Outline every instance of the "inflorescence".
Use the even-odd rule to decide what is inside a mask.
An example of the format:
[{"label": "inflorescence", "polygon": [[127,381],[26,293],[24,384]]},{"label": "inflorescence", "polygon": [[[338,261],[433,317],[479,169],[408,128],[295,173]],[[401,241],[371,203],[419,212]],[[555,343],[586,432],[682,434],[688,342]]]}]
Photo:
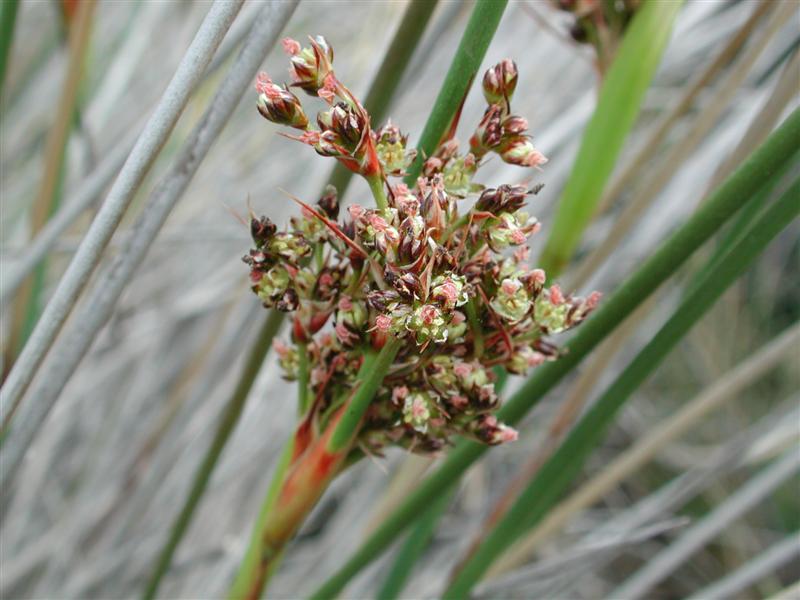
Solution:
[{"label": "inflorescence", "polygon": [[[250,266],[252,287],[265,306],[292,314],[292,346],[281,341],[274,344],[286,377],[293,381],[308,371],[309,412],[321,428],[352,390],[366,352],[381,349],[388,340],[400,340],[400,349],[367,412],[358,439],[361,450],[378,454],[386,445],[397,445],[426,454],[443,448],[455,434],[467,436],[492,445],[516,439],[517,432],[494,417],[499,401],[494,385],[498,368],[518,375],[558,356],[558,349],[545,338],[579,324],[599,302],[598,292],[584,298],[563,294],[558,285],[547,286],[545,272],[529,267],[527,239],[539,230],[539,223],[522,208],[542,186],[504,185],[487,189],[472,180],[490,152],[511,164],[535,168],[547,161],[527,136],[528,121],[511,113],[510,104],[519,75],[515,63],[507,59],[486,71],[482,87],[488,106],[464,153],[451,135],[429,157],[420,157],[422,172],[413,188],[387,179],[404,175],[418,156],[407,148],[407,137],[391,122],[373,131],[367,111],[333,73],[333,50],[320,35],[306,49],[290,38],[282,42],[291,59],[292,86],[277,85],[263,72],[256,81],[259,113],[267,119],[303,132],[292,137],[337,160],[369,182],[377,207],[351,204],[342,218],[336,190],[329,186],[314,207],[301,202],[301,214],[282,232],[266,217],[251,219],[251,231],[255,246],[243,260]],[[299,88],[329,104],[311,123],[292,88]],[[469,196],[478,198],[469,209]]]}]

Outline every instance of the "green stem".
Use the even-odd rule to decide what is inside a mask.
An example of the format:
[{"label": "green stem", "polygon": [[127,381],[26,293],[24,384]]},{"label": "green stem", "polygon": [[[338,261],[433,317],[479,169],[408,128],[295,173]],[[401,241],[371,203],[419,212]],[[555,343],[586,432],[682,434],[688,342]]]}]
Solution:
[{"label": "green stem", "polygon": [[483,332],[477,312],[476,306],[474,300],[470,299],[465,306],[467,319],[473,336],[473,352],[475,356],[479,358],[483,355],[484,347],[484,343]]},{"label": "green stem", "polygon": [[357,377],[355,392],[345,407],[344,412],[329,441],[327,449],[331,452],[340,452],[351,445],[367,409],[384,378],[402,344],[401,340],[394,338],[390,338],[377,355],[371,353],[366,355]]},{"label": "green stem", "polygon": [[378,600],[394,600],[399,598],[416,562],[425,550],[435,533],[437,524],[455,495],[453,489],[437,497],[416,524],[399,550],[394,563],[377,595]]},{"label": "green stem", "polygon": [[[705,242],[754,194],[779,171],[796,149],[796,141],[800,135],[800,110],[795,110],[745,162],[716,190],[700,209],[621,285],[579,329],[567,345],[568,352],[557,361],[542,365],[508,401],[498,415],[501,420],[512,424],[520,420],[545,394],[551,390],[665,281],[674,274],[699,247]],[[487,447],[471,442],[459,444],[447,457],[443,464],[404,500],[370,536],[342,567],[315,592],[313,598],[328,599],[340,592],[351,578],[389,546],[397,535],[422,514],[431,501],[457,482],[462,473],[481,457]]]},{"label": "green stem", "polygon": [[176,549],[191,522],[195,510],[207,486],[214,468],[226,444],[240,417],[250,390],[250,381],[255,378],[265,357],[269,351],[272,341],[278,332],[282,323],[282,314],[273,310],[263,325],[254,343],[253,351],[249,356],[239,383],[227,403],[220,418],[213,440],[194,477],[189,493],[171,530],[169,537],[156,562],[154,570],[149,580],[143,596],[144,600],[150,600],[155,597],[161,580],[168,569]]},{"label": "green stem", "polygon": [[429,116],[417,147],[417,157],[404,180],[407,185],[413,186],[422,169],[424,160],[433,154],[456,117],[481,64],[507,4],[507,0],[477,0],[453,60]]},{"label": "green stem", "polygon": [[297,382],[298,404],[298,409],[301,416],[306,414],[309,406],[309,367],[308,344],[300,342],[296,346],[298,358],[298,378]]},{"label": "green stem", "polygon": [[[260,566],[264,542],[262,534],[264,530],[268,519],[273,512],[289,466],[294,450],[294,437],[290,437],[281,454],[266,495],[259,512],[255,527],[253,529],[247,551],[228,595],[228,600],[237,600],[246,597]],[[280,557],[276,557],[271,563],[265,577],[269,578],[279,563]]]},{"label": "green stem", "polygon": [[19,0],[6,0],[0,4],[0,98],[2,98],[2,93],[4,85],[9,56],[10,56],[19,4]]},{"label": "green stem", "polygon": [[718,263],[715,269],[711,269],[686,297],[670,318],[609,387],[565,439],[563,443],[519,496],[517,500],[464,565],[444,594],[445,598],[468,598],[469,592],[498,556],[527,529],[537,524],[578,473],[590,453],[625,402],[650,375],[693,326],[715,303],[728,287],[734,283],[765,248],[800,212],[800,179],[797,179],[780,200],[768,207]]},{"label": "green stem", "polygon": [[[439,0],[412,0],[406,11],[372,83],[363,104],[370,114],[372,127],[376,127],[382,122],[413,53]],[[354,173],[337,161],[328,182],[335,187],[342,198]]]},{"label": "green stem", "polygon": [[384,182],[380,174],[366,178],[376,203],[377,208],[382,212],[385,212],[388,208],[388,201],[384,186]]}]

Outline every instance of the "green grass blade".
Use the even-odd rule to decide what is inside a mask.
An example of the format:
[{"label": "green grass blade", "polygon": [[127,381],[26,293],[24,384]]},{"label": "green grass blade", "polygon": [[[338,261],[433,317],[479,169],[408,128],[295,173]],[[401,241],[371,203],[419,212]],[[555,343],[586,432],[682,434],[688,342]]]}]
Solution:
[{"label": "green grass blade", "polygon": [[800,179],[797,179],[778,201],[767,208],[717,264],[684,299],[671,317],[608,388],[567,437],[564,442],[520,495],[517,500],[464,565],[444,594],[445,598],[464,598],[498,556],[527,529],[538,523],[548,510],[579,473],[591,451],[602,439],[605,431],[623,405],[697,322],[744,272],[766,247],[800,212]]},{"label": "green grass blade", "polygon": [[437,497],[416,524],[399,550],[394,562],[386,578],[377,595],[378,600],[398,600],[417,560],[421,557],[435,533],[438,522],[444,514],[454,495],[453,489]]},{"label": "green grass blade", "polygon": [[[559,360],[542,366],[510,399],[501,410],[499,416],[503,421],[513,423],[519,420],[546,394],[661,285],[749,199],[779,171],[796,149],[796,141],[800,136],[800,109],[796,109],[784,122],[708,199],[702,207],[681,227],[632,275],[600,307],[580,328],[567,346],[568,352]],[[380,555],[406,527],[422,514],[433,498],[443,493],[486,451],[486,447],[476,443],[464,442],[454,449],[439,469],[421,483],[370,536],[342,567],[315,592],[313,598],[328,599],[338,593],[356,573]]]},{"label": "green grass blade", "polygon": [[459,110],[469,90],[496,30],[508,0],[478,0],[474,8],[457,50],[425,126],[417,147],[418,154],[416,160],[409,169],[404,181],[410,186],[414,184],[421,171],[425,158],[432,155],[450,126]]},{"label": "green grass blade", "polygon": [[[437,4],[439,0],[412,0],[404,14],[402,20],[365,98],[363,103],[370,115],[373,127],[377,127],[385,117],[391,101]],[[329,184],[334,186],[343,197],[354,173],[337,161],[329,180]]]},{"label": "green grass blade", "polygon": [[0,98],[2,98],[2,94],[13,38],[19,4],[19,0],[6,0],[0,4]]},{"label": "green grass blade", "polygon": [[594,212],[626,139],[635,122],[647,89],[659,64],[664,49],[669,39],[673,22],[682,5],[682,0],[644,2],[628,28],[612,65],[603,84],[596,109],[584,132],[579,152],[558,205],[552,228],[541,258],[541,265],[551,278],[557,276],[567,264]]}]

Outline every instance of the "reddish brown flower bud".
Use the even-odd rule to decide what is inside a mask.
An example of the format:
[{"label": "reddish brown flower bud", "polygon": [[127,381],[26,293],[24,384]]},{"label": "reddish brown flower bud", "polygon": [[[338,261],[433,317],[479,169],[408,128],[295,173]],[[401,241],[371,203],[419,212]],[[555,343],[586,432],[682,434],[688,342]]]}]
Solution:
[{"label": "reddish brown flower bud", "polygon": [[337,220],[339,213],[339,204],[337,191],[335,187],[331,185],[327,185],[323,194],[318,201],[318,205],[323,213],[331,220]]},{"label": "reddish brown flower bud", "polygon": [[516,64],[511,59],[505,59],[486,71],[483,80],[483,89],[485,98],[489,104],[507,104],[511,99],[517,84],[518,72]]},{"label": "reddish brown flower bud", "polygon": [[486,190],[481,194],[476,204],[476,210],[485,211],[497,215],[503,212],[515,212],[525,204],[526,198],[529,193],[526,187],[521,185],[510,185],[504,184],[495,189],[491,188]]},{"label": "reddish brown flower bud", "polygon": [[535,149],[529,137],[522,135],[513,135],[503,139],[497,150],[503,161],[512,164],[528,167],[537,167],[547,162],[547,158],[542,153]]},{"label": "reddish brown flower bud", "polygon": [[251,235],[257,247],[260,248],[274,236],[277,230],[277,226],[268,218],[263,215],[260,219],[252,218],[250,223]]},{"label": "reddish brown flower bud", "polygon": [[470,139],[470,151],[479,159],[485,155],[485,154],[499,145],[503,137],[502,116],[502,108],[496,104],[492,104],[486,110],[474,134]]},{"label": "reddish brown flower bud", "polygon": [[299,87],[312,96],[317,96],[319,90],[324,86],[326,77],[334,71],[332,66],[334,55],[333,50],[322,35],[314,38],[309,38],[311,46],[293,54],[291,61],[290,73],[294,82],[292,86]]},{"label": "reddish brown flower bud", "polygon": [[525,133],[528,128],[528,120],[519,116],[511,115],[502,121],[502,127],[504,134],[513,134],[517,135]]},{"label": "reddish brown flower bud", "polygon": [[272,122],[293,127],[299,129],[305,129],[308,124],[308,120],[297,97],[285,87],[273,83],[265,73],[260,73],[257,79],[256,88],[259,94],[257,105],[258,111],[263,117]]}]

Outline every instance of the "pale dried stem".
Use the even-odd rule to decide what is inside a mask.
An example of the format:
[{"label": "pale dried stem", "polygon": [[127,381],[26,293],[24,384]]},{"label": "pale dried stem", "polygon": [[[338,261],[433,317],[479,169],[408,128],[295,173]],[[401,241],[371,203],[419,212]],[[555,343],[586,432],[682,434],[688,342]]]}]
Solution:
[{"label": "pale dried stem", "polygon": [[610,594],[611,597],[632,600],[645,597],[650,589],[669,575],[692,555],[721,533],[731,524],[765,499],[789,478],[795,475],[800,467],[800,455],[795,448],[791,448],[781,457],[752,477],[749,481],[666,548],[648,560],[644,567],[637,572]]},{"label": "pale dried stem", "polygon": [[[78,4],[68,41],[68,65],[59,99],[55,104],[54,122],[48,133],[44,158],[44,168],[38,192],[33,202],[30,217],[30,233],[33,237],[41,230],[55,208],[58,185],[62,173],[69,135],[73,124],[73,119],[78,102],[78,92],[82,77],[86,53],[90,41],[93,16],[96,4],[95,0],[87,0]],[[9,358],[14,357],[25,341],[26,321],[39,304],[35,282],[30,278],[24,282],[13,306],[11,330],[7,345],[7,354]],[[15,407],[11,407],[6,419],[12,414]]]},{"label": "pale dried stem", "polygon": [[[13,406],[28,387],[100,260],[102,253],[159,152],[165,143],[221,41],[241,7],[242,0],[227,1],[217,0],[212,6],[154,112],[150,118],[76,253],[0,391],[0,403],[6,407]],[[5,440],[3,450],[7,460],[10,439]],[[3,471],[4,481],[9,471]],[[20,453],[12,462],[21,459]]]}]

